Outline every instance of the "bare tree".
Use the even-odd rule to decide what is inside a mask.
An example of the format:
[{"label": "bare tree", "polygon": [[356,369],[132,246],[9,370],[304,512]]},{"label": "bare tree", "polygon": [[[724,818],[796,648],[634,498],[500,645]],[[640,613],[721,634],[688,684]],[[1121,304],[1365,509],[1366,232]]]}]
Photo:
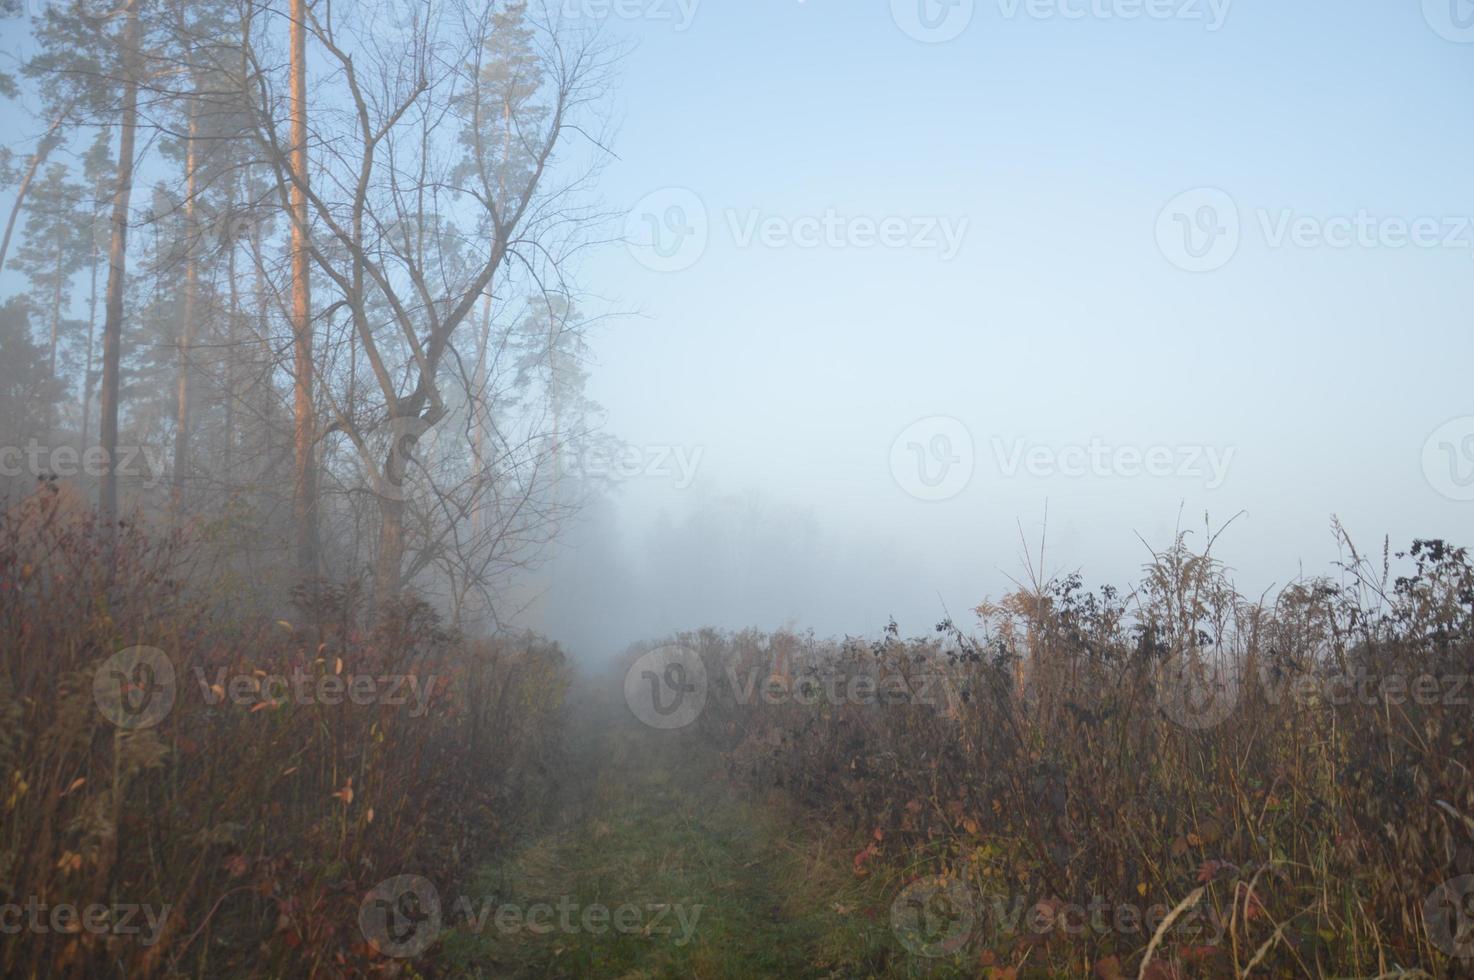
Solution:
[{"label": "bare tree", "polygon": [[[325,435],[341,434],[368,468],[379,520],[373,559],[375,590],[381,601],[397,596],[405,580],[408,540],[406,486],[420,439],[449,414],[440,374],[447,357],[458,358],[456,335],[513,257],[537,279],[557,278],[555,238],[585,216],[570,201],[577,181],[553,189],[545,183],[556,149],[581,130],[571,121],[601,94],[606,52],[594,38],[567,34],[556,21],[536,20],[522,2],[489,9],[469,2],[438,4],[439,19],[415,20],[401,44],[352,35],[347,14],[340,23],[307,9],[307,27],[331,68],[332,95],[314,100],[319,109],[309,138],[318,153],[311,181],[299,179],[290,152],[301,141],[284,137],[276,128],[271,73],[250,45],[258,133],[283,184],[307,201],[313,234],[306,238],[316,268],[335,293],[321,317],[346,316],[348,355],[356,372],[360,356],[372,383],[369,401],[353,376],[331,402]],[[512,59],[525,66],[515,99],[508,96],[505,68]]]}]

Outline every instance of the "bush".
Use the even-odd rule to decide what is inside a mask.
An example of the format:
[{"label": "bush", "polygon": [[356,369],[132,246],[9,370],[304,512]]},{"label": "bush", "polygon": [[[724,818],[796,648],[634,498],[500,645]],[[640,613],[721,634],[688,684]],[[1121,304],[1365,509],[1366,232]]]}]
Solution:
[{"label": "bush", "polygon": [[[561,652],[538,639],[469,642],[440,628],[433,612],[412,598],[391,609],[373,629],[361,627],[356,586],[311,585],[297,591],[299,615],[289,620],[252,615],[202,593],[193,583],[205,580],[178,537],[154,539],[136,527],[100,527],[77,502],[50,486],[0,518],[0,806],[0,900],[40,913],[22,941],[0,942],[0,971],[7,975],[353,975],[379,971],[387,962],[359,933],[359,903],[378,881],[408,871],[452,884],[475,856],[495,847],[538,800],[531,777],[553,745],[567,679]],[[57,906],[106,908],[91,923],[48,919]]]},{"label": "bush", "polygon": [[[1455,935],[1474,875],[1474,775],[1469,768],[1474,667],[1474,572],[1465,550],[1424,540],[1396,558],[1411,565],[1407,576],[1392,578],[1390,555],[1377,568],[1352,550],[1339,578],[1296,583],[1269,601],[1241,597],[1216,560],[1179,540],[1150,564],[1137,590],[1085,592],[1077,576],[1037,585],[980,607],[978,636],[942,622],[934,639],[903,641],[893,628],[879,643],[825,643],[789,634],[697,634],[676,638],[700,653],[711,682],[700,733],[728,753],[733,772],[756,785],[780,787],[867,843],[854,860],[858,875],[888,869],[898,881],[935,881],[973,906],[931,921],[955,942],[926,951],[961,958],[967,972],[1023,963],[1045,974],[1137,975],[1151,947],[1146,976],[1284,975],[1387,975],[1403,970],[1450,971],[1474,937]],[[832,693],[859,676],[894,679],[895,700]],[[1156,921],[1113,921],[1113,908],[1151,912]],[[1179,915],[1156,935],[1163,914],[1180,906]],[[830,693],[798,698],[804,682]],[[1100,906],[1105,926],[1079,917]]]}]

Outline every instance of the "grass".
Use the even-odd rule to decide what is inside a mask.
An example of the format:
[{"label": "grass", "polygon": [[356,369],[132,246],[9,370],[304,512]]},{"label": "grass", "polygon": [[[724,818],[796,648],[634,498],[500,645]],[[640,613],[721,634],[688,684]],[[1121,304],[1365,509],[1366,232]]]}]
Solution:
[{"label": "grass", "polygon": [[[480,927],[462,921],[446,939],[442,953],[459,975],[478,977],[746,978],[763,976],[848,977],[886,960],[891,942],[883,886],[854,873],[851,852],[795,816],[784,801],[739,791],[728,782],[719,756],[696,741],[642,730],[637,724],[609,721],[571,754],[589,767],[565,801],[562,824],[529,840],[505,861],[481,870],[470,907],[491,912]],[[496,909],[506,906],[526,910],[538,902],[554,907],[561,900],[574,911],[542,936],[524,927],[497,928]],[[638,907],[643,928],[597,933],[579,923],[584,909]],[[656,925],[661,906],[680,910],[669,913]]]}]

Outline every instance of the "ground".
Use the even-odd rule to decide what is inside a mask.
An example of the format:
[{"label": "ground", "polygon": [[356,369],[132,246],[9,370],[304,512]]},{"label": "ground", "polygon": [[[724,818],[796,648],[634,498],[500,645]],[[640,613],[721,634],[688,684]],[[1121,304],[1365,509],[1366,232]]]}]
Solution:
[{"label": "ground", "polygon": [[904,976],[926,963],[907,964],[890,933],[885,885],[854,873],[852,835],[836,834],[794,814],[780,799],[730,783],[720,754],[678,734],[650,731],[612,708],[588,708],[580,740],[569,753],[589,770],[570,782],[553,825],[515,849],[505,862],[479,870],[470,900],[482,923],[462,923],[444,940],[444,951],[461,977],[710,978]]}]

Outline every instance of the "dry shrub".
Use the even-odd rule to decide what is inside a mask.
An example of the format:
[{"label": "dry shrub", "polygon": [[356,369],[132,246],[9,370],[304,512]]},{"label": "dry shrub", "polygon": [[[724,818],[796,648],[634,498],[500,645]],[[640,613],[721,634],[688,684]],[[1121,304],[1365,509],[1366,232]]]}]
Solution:
[{"label": "dry shrub", "polygon": [[[1075,975],[1101,962],[1104,976],[1138,969],[1155,930],[1112,921],[1114,908],[1167,910],[1197,895],[1153,951],[1148,976],[1256,975],[1373,976],[1420,968],[1441,975],[1467,967],[1448,922],[1438,922],[1440,883],[1474,873],[1474,776],[1469,769],[1474,693],[1474,570],[1464,549],[1422,540],[1396,559],[1411,566],[1401,578],[1365,559],[1342,537],[1349,556],[1337,578],[1296,583],[1270,599],[1241,597],[1211,553],[1190,550],[1185,536],[1151,562],[1136,590],[1085,592],[1077,576],[1042,583],[981,606],[977,637],[944,622],[933,639],[903,642],[893,629],[878,643],[826,643],[789,635],[704,633],[678,638],[702,651],[713,693],[699,724],[704,735],[729,752],[734,773],[759,785],[780,787],[869,842],[855,858],[857,874],[887,867],[910,875],[938,872],[963,883],[978,904],[968,946],[976,964],[1028,963],[1031,969]],[[942,676],[945,695],[885,703],[856,698],[753,697],[733,685],[731,675],[781,675],[786,661],[806,676]],[[1102,906],[1106,928],[1061,919],[1063,908],[1088,909]],[[1016,914],[1039,912],[1038,929]]]},{"label": "dry shrub", "polygon": [[[0,902],[169,909],[156,932],[90,928],[27,933],[0,943],[0,972],[6,975],[227,976],[356,975],[393,969],[359,934],[358,904],[377,882],[400,873],[421,874],[449,888],[536,804],[530,778],[553,747],[567,677],[559,650],[535,639],[469,643],[441,629],[430,608],[410,598],[364,629],[357,587],[316,584],[298,591],[299,614],[289,620],[247,615],[201,593],[179,537],[156,539],[133,527],[102,528],[51,488],[0,517],[0,814]],[[93,684],[116,653],[135,646],[161,650],[174,670],[173,707],[152,727],[119,727],[100,708]],[[161,687],[161,676],[133,671],[124,680]],[[356,703],[347,682],[355,678],[387,679],[372,690],[361,680]],[[278,675],[302,687],[286,688],[268,679]]]}]

